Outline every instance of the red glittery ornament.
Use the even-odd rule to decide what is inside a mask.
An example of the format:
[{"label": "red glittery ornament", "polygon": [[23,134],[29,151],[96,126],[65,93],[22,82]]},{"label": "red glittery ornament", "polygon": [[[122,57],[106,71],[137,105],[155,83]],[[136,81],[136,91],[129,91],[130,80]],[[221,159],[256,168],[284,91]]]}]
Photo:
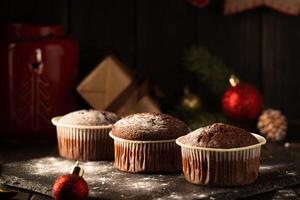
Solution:
[{"label": "red glittery ornament", "polygon": [[74,169],[72,174],[68,174],[60,176],[57,178],[53,186],[52,191],[54,200],[86,200],[88,197],[89,190],[86,182],[80,175],[80,169],[77,164]]},{"label": "red glittery ornament", "polygon": [[208,5],[209,1],[210,0],[187,0],[190,4],[194,6],[199,8],[203,8]]},{"label": "red glittery ornament", "polygon": [[257,119],[258,115],[261,113],[263,100],[262,99],[260,92],[251,85],[247,84],[241,84],[237,83],[236,85],[231,87],[227,90],[223,96],[222,101],[222,105],[225,115],[231,118],[239,120],[252,120]]}]

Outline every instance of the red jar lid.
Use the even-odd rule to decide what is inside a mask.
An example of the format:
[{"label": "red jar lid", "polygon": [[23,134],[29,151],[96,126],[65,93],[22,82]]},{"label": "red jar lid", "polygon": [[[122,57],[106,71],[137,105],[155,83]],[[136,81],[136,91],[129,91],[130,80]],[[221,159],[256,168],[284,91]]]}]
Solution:
[{"label": "red jar lid", "polygon": [[14,41],[19,40],[36,38],[49,37],[57,37],[62,36],[64,35],[64,31],[62,26],[60,25],[48,25],[40,24],[20,23],[8,23],[10,24],[5,24],[0,27],[0,32],[1,40],[4,41]]}]

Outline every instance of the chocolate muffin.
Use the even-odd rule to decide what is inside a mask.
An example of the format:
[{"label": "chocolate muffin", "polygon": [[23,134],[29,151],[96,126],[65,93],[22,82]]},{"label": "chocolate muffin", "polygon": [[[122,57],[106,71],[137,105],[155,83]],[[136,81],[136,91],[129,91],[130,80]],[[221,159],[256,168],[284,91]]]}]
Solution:
[{"label": "chocolate muffin", "polygon": [[101,111],[89,109],[90,110],[83,110],[75,111],[65,115],[59,119],[59,123],[61,124],[70,125],[76,125],[91,126],[95,126],[112,125],[113,124],[120,119],[120,117],[113,113],[106,111]]},{"label": "chocolate muffin", "polygon": [[109,137],[109,133],[113,124],[120,119],[116,114],[109,112],[105,111],[91,110],[80,110],[72,112],[61,117],[56,117],[52,119],[52,123],[57,126],[57,134],[59,154],[63,157],[71,159],[84,161],[91,160],[113,160],[113,140]]},{"label": "chocolate muffin", "polygon": [[176,118],[169,115],[158,113],[139,113],[137,114],[130,115],[120,120],[113,125],[110,136],[114,139],[115,157],[115,166],[119,169],[123,171],[139,173],[174,172],[178,172],[181,168],[181,159],[180,148],[175,144],[175,139],[183,135],[187,134],[190,130],[185,123]]},{"label": "chocolate muffin", "polygon": [[257,139],[247,131],[243,129],[239,128],[233,126],[220,123],[215,123],[213,125],[197,129],[196,131],[192,132],[182,139],[182,142],[187,145],[198,147],[215,148],[226,148],[224,149],[232,148],[243,147],[259,143]]},{"label": "chocolate muffin", "polygon": [[185,136],[178,138],[176,142],[181,146],[183,170],[184,174],[186,180],[192,183],[204,185],[225,186],[234,186],[250,184],[257,178],[259,169],[260,155],[261,145],[265,144],[266,140],[261,136],[249,133],[249,132],[243,129],[220,123],[216,123],[212,125],[198,129]]}]

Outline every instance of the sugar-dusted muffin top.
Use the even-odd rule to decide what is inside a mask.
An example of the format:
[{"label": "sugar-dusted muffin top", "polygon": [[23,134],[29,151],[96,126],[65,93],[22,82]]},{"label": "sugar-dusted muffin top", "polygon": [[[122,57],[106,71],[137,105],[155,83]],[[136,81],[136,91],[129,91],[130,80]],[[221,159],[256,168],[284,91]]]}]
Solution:
[{"label": "sugar-dusted muffin top", "polygon": [[226,148],[224,149],[242,147],[253,145],[258,143],[258,140],[251,134],[247,131],[243,129],[239,128],[233,126],[220,123],[215,123],[213,124],[196,130],[183,137],[181,140],[182,143],[188,145],[197,147],[218,148]]},{"label": "sugar-dusted muffin top", "polygon": [[67,114],[60,118],[59,123],[67,125],[77,125],[94,126],[109,125],[113,124],[120,119],[120,117],[113,113],[105,111],[101,111],[89,109],[90,110],[81,110],[72,112]]},{"label": "sugar-dusted muffin top", "polygon": [[162,140],[175,139],[180,136],[187,134],[190,130],[186,124],[180,120],[172,116],[160,113],[139,113],[137,114],[130,115],[120,120],[114,124],[111,131],[113,135],[123,139],[134,140]]}]

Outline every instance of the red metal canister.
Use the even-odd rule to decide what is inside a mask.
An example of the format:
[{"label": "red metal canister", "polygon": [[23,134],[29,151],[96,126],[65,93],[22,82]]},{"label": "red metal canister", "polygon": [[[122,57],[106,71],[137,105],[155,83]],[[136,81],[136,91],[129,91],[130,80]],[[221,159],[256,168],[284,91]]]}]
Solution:
[{"label": "red metal canister", "polygon": [[74,95],[75,82],[77,77],[78,65],[78,50],[77,46],[73,40],[64,36],[63,27],[58,25],[15,24],[8,24],[1,27],[0,48],[0,121],[1,124],[0,131],[1,136],[11,136],[15,138],[22,138],[26,137],[39,138],[46,136],[55,136],[55,131],[50,123],[50,119],[54,116],[64,114],[74,109],[75,104]]}]

